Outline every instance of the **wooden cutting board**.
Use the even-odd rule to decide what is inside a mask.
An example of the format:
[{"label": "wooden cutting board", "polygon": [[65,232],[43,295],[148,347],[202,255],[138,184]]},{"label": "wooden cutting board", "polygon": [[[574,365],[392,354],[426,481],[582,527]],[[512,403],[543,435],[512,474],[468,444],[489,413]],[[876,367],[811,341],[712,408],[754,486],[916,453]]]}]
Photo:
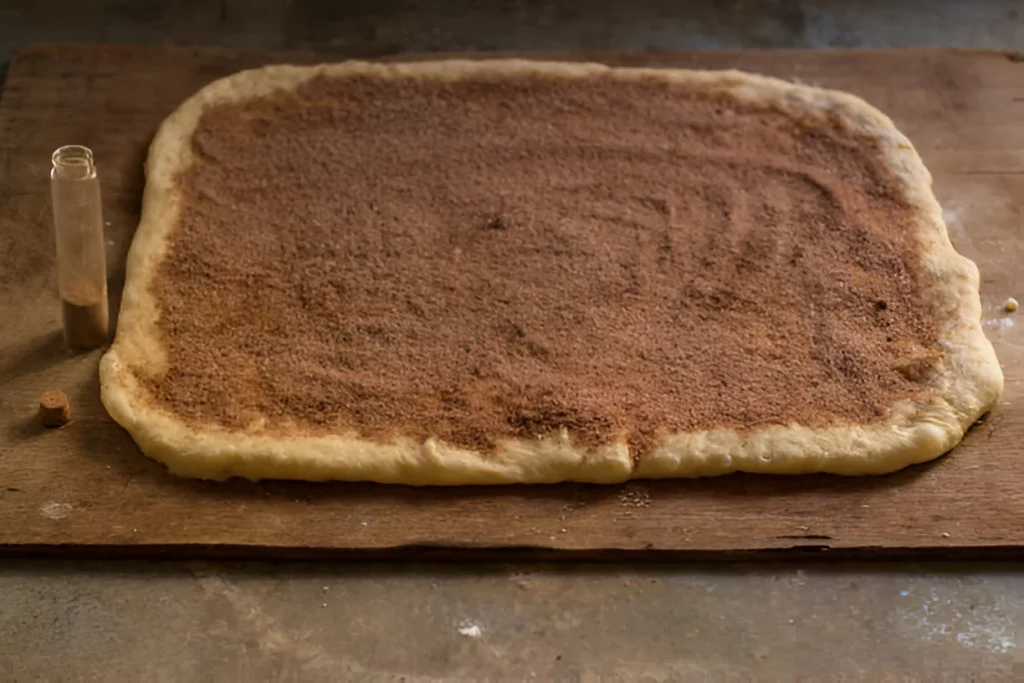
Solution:
[{"label": "wooden cutting board", "polygon": [[[48,193],[49,154],[61,144],[80,143],[94,149],[102,176],[112,292],[120,292],[124,257],[138,218],[146,148],[157,125],[187,96],[216,77],[269,62],[337,60],[340,56],[245,54],[226,50],[43,46],[23,50],[12,63],[0,106],[0,547],[9,550],[58,550],[302,556],[346,553],[369,557],[427,548],[524,549],[556,557],[603,556],[647,550],[729,555],[790,549],[909,552],[924,550],[1012,549],[1024,546],[1024,312],[1007,316],[1000,309],[1007,296],[1024,299],[1024,59],[1015,53],[951,51],[796,51],[562,54],[545,57],[634,65],[745,69],[851,91],[886,111],[914,142],[932,171],[954,244],[982,267],[985,326],[1003,364],[1007,382],[1003,403],[951,456],[889,476],[872,478],[732,476],[713,480],[632,483],[620,486],[572,485],[450,489],[418,489],[367,484],[217,483],[178,479],[144,457],[99,405],[96,352],[72,357],[62,348]],[[37,427],[33,416],[39,394],[50,387],[64,390],[72,398],[74,421],[61,430]]]}]

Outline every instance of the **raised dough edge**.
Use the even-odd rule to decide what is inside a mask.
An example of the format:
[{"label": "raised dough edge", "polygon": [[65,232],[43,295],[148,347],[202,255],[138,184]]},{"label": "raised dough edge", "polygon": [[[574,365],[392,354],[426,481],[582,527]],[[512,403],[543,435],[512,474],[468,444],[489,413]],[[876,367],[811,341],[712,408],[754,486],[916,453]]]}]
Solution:
[{"label": "raised dough edge", "polygon": [[[179,475],[215,479],[239,476],[251,479],[356,480],[421,485],[581,482],[612,483],[630,479],[710,476],[739,471],[781,474],[823,472],[850,475],[882,474],[938,457],[956,445],[970,426],[996,403],[1003,387],[1003,376],[993,349],[982,330],[978,267],[953,249],[931,186],[931,177],[914,148],[885,115],[853,95],[741,72],[611,67],[595,64],[511,60],[443,61],[389,64],[350,62],[303,67],[280,65],[240,72],[209,84],[186,101],[163,122],[150,148],[141,220],[128,255],[126,281],[115,341],[100,363],[102,401],[111,416],[131,434],[144,453]],[[725,93],[744,101],[772,104],[796,116],[824,119],[831,111],[857,130],[878,139],[889,164],[902,181],[907,198],[917,209],[917,235],[923,255],[920,283],[924,300],[936,309],[945,356],[930,381],[929,400],[899,402],[883,422],[815,430],[798,425],[770,427],[741,433],[729,428],[672,435],[634,466],[626,444],[615,443],[588,450],[575,447],[567,433],[544,439],[506,441],[493,453],[482,453],[430,440],[421,443],[406,439],[384,444],[350,435],[275,437],[249,435],[215,426],[195,427],[177,419],[153,401],[135,373],[157,374],[166,369],[167,357],[158,337],[159,307],[149,285],[167,249],[167,237],[176,222],[181,199],[174,191],[174,178],[192,163],[190,138],[206,106],[260,96],[299,85],[318,75],[345,76],[362,74],[383,78],[459,79],[464,77],[540,75],[552,78],[652,79],[691,91]]]}]

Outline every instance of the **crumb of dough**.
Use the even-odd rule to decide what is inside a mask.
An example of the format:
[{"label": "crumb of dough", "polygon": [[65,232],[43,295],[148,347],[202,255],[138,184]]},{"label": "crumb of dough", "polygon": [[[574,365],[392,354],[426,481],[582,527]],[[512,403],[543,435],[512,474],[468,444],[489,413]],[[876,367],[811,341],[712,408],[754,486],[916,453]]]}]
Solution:
[{"label": "crumb of dough", "polygon": [[43,393],[40,398],[38,415],[41,423],[47,427],[59,427],[69,423],[71,415],[68,397],[64,392],[57,390],[50,390]]},{"label": "crumb of dough", "polygon": [[1019,303],[1015,298],[1011,297],[1006,300],[1004,304],[1004,309],[1008,312],[1014,312],[1018,310]]},{"label": "crumb of dough", "polygon": [[649,508],[651,504],[650,494],[645,491],[641,490],[626,490],[619,495],[619,499],[622,506],[626,507],[643,508]]}]

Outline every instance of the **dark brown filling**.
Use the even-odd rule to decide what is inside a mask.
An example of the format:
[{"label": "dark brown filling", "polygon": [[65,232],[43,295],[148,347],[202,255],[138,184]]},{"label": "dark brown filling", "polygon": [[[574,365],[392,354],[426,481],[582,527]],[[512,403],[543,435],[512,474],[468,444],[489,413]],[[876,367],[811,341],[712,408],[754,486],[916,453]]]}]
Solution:
[{"label": "dark brown filling", "polygon": [[896,401],[916,393],[938,356],[937,329],[916,288],[913,215],[875,145],[837,123],[815,125],[723,97],[683,95],[660,84],[518,78],[450,82],[381,81],[363,78],[315,80],[294,93],[209,109],[191,141],[196,161],[179,181],[187,202],[155,284],[171,370],[151,384],[157,400],[184,419],[267,433],[355,431],[369,438],[429,437],[484,450],[505,437],[535,437],[566,427],[582,445],[627,438],[642,452],[660,435],[680,431],[796,423],[817,427],[876,420]]}]

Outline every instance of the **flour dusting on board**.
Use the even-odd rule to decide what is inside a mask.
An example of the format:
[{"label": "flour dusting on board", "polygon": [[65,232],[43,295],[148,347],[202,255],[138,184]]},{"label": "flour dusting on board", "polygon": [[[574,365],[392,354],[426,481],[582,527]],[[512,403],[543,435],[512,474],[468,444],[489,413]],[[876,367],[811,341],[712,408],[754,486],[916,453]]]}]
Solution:
[{"label": "flour dusting on board", "polygon": [[1013,319],[1006,317],[1001,318],[985,318],[982,322],[983,327],[988,330],[992,330],[998,333],[1002,333],[1010,330],[1016,325]]},{"label": "flour dusting on board", "polygon": [[[942,217],[951,240],[958,251],[971,258],[977,259],[976,255],[972,253],[973,247],[968,228],[965,224],[965,217],[969,208],[957,200],[948,200],[942,202],[943,208]],[[984,329],[1000,337],[1014,328],[1015,324],[1014,320],[1006,315],[1009,311],[1005,304],[1001,304],[995,316],[982,319],[982,325]]]},{"label": "flour dusting on board", "polygon": [[60,520],[70,515],[73,509],[72,505],[64,503],[51,502],[45,504],[40,507],[39,511],[42,516],[54,520]]},{"label": "flour dusting on board", "polygon": [[965,256],[977,261],[979,254],[971,238],[971,220],[969,214],[972,207],[960,201],[953,199],[943,199],[941,203],[942,209],[942,219],[946,226],[950,240],[956,249]]},{"label": "flour dusting on board", "polygon": [[474,638],[479,638],[482,634],[482,630],[480,625],[467,619],[461,622],[457,632],[464,636]]},{"label": "flour dusting on board", "polygon": [[963,213],[963,207],[957,203],[953,202],[945,205],[943,210],[942,217],[952,241],[956,244],[957,241],[964,238],[964,230],[961,220]]}]

